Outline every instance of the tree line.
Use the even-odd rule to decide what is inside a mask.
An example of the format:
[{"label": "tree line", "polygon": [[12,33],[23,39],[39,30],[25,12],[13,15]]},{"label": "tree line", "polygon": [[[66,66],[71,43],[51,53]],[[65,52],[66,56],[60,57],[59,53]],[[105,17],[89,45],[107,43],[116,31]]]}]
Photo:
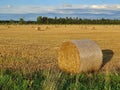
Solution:
[{"label": "tree line", "polygon": [[0,24],[120,24],[120,20],[116,19],[103,19],[105,18],[99,19],[82,19],[77,17],[73,18],[72,17],[60,18],[62,17],[58,18],[57,17],[53,18],[50,18],[46,17],[38,16],[36,21],[26,21],[22,18],[21,18],[18,20],[0,20]]}]

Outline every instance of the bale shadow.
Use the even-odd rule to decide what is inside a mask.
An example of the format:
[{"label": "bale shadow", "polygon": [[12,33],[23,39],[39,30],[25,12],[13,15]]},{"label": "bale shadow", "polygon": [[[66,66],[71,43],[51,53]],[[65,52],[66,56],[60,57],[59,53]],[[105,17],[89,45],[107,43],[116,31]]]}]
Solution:
[{"label": "bale shadow", "polygon": [[102,68],[105,64],[111,60],[114,54],[114,52],[112,50],[108,49],[104,49],[103,51],[102,49],[103,57],[103,63],[101,67]]}]

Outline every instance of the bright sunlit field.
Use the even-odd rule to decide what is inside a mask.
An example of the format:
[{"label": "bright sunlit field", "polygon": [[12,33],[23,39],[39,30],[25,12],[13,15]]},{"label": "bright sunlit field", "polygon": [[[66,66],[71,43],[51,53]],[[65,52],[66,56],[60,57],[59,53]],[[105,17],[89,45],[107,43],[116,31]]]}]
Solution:
[{"label": "bright sunlit field", "polygon": [[[1,78],[0,85],[0,89],[5,89],[5,90],[10,87],[11,90],[18,88],[24,89],[39,90],[81,90],[90,88],[92,89],[93,87],[98,90],[98,88],[100,88],[99,90],[109,90],[110,87],[111,89],[112,90],[119,90],[120,88],[120,77],[119,73],[120,71],[120,26],[118,25],[0,25],[0,67],[1,73],[0,80]],[[109,55],[104,56],[105,60],[106,60],[105,63],[101,69],[100,72],[110,73],[115,72],[115,75],[111,74],[109,76],[106,81],[106,76],[98,74],[88,75],[79,74],[78,76],[65,73],[60,71],[58,66],[57,63],[57,55],[59,48],[60,44],[65,41],[72,40],[80,40],[82,39],[89,39],[94,40],[98,43],[102,50],[105,55],[106,51]],[[40,26],[40,30],[35,29]],[[19,79],[14,81],[14,77]],[[96,80],[99,80],[97,85]],[[116,85],[113,88],[112,87],[112,85]],[[23,74],[14,73],[18,72]],[[8,87],[4,86],[7,84]],[[21,86],[16,86],[19,85]]]}]

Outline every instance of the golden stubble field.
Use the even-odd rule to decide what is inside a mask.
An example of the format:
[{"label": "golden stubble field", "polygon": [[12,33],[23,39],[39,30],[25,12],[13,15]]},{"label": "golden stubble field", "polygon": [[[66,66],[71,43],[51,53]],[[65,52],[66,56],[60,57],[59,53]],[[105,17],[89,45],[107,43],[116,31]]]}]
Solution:
[{"label": "golden stubble field", "polygon": [[[59,50],[59,46],[62,42],[70,40],[90,39],[95,40],[100,46],[103,51],[103,53],[107,53],[105,57],[104,55],[105,62],[105,66],[104,64],[101,70],[103,70],[112,71],[120,69],[120,26],[118,25],[0,25],[0,68],[3,69],[7,69],[5,68],[11,69],[30,72],[38,71],[42,69],[58,69],[57,62],[57,51]],[[41,31],[36,30],[37,27],[40,27]]]}]

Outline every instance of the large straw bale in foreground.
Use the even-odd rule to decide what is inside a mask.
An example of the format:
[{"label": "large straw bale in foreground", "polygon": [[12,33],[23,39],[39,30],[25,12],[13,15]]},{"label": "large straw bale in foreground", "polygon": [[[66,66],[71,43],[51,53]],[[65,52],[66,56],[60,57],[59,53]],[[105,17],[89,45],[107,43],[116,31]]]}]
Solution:
[{"label": "large straw bale in foreground", "polygon": [[58,64],[60,68],[61,69],[68,72],[72,73],[76,73],[87,72],[96,71],[101,67],[102,61],[102,52],[100,48],[96,43],[97,42],[95,42],[91,40],[74,40],[72,41],[64,42],[60,47],[60,49],[58,53]]}]

